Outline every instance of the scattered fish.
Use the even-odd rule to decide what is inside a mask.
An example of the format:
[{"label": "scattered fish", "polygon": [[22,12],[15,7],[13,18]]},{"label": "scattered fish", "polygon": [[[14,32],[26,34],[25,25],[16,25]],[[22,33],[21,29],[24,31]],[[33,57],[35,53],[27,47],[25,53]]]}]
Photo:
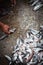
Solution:
[{"label": "scattered fish", "polygon": [[[19,63],[23,63],[24,65],[24,63],[28,65],[34,65],[40,62],[41,59],[43,62],[43,53],[39,52],[40,51],[43,50],[43,40],[41,36],[42,36],[42,32],[40,36],[40,31],[34,30],[35,29],[30,29],[26,34],[26,38],[24,39],[21,37],[18,38],[16,42],[17,44],[13,47],[12,56],[10,59],[9,56],[6,56],[12,65],[12,63],[14,63],[18,64]],[[43,51],[42,51],[42,52],[43,52]]]}]

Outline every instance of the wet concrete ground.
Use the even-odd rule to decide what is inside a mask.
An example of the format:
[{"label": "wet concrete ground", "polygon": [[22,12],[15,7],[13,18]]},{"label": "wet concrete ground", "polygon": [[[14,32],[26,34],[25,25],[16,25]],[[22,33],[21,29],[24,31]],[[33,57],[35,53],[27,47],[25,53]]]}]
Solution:
[{"label": "wet concrete ground", "polygon": [[14,11],[12,11],[9,13],[10,14],[6,16],[0,19],[0,20],[9,25],[10,25],[10,27],[14,28],[15,26],[16,30],[15,33],[14,33],[10,35],[6,38],[4,40],[0,41],[0,56],[7,54],[7,55],[11,55],[12,49],[13,51],[12,46],[14,46],[16,44],[16,40],[21,34],[24,38],[25,36],[26,31],[30,28],[33,28],[39,30],[40,25],[43,25],[43,8],[42,8],[38,11],[34,12],[36,11],[33,11],[33,9],[30,4],[26,3],[28,2],[21,1],[19,0],[17,3],[17,4],[14,9]]}]

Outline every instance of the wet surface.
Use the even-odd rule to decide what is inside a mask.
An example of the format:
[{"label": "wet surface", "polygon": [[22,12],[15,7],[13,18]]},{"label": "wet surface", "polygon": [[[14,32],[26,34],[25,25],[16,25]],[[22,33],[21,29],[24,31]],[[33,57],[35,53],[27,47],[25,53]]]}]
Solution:
[{"label": "wet surface", "polygon": [[12,10],[9,14],[9,15],[6,16],[0,19],[0,20],[9,25],[11,25],[9,26],[14,28],[15,26],[16,30],[15,33],[14,33],[10,35],[8,35],[10,36],[5,39],[1,41],[0,42],[0,56],[3,55],[8,54],[6,55],[11,55],[12,49],[12,45],[13,47],[16,43],[16,39],[21,35],[24,37],[25,37],[25,33],[29,28],[33,28],[39,30],[40,25],[43,25],[43,8],[42,8],[38,11],[35,12],[33,11],[31,6],[27,3],[21,1],[17,2],[17,4],[15,8],[14,9],[14,13]]}]

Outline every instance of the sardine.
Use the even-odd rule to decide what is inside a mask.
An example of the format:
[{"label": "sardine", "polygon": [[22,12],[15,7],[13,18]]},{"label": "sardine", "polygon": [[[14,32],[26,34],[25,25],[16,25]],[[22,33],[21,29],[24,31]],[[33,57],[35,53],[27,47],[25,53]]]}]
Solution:
[{"label": "sardine", "polygon": [[23,64],[23,60],[21,56],[19,54],[19,59]]},{"label": "sardine", "polygon": [[32,34],[35,35],[39,33],[39,31],[32,29],[30,29]]},{"label": "sardine", "polygon": [[19,38],[17,40],[17,45],[20,46],[22,46],[20,45],[24,43],[23,39]]},{"label": "sardine", "polygon": [[43,3],[42,5],[40,1],[38,4],[37,3],[33,10],[36,11],[43,6]]},{"label": "sardine", "polygon": [[11,61],[11,57],[7,55],[5,55],[5,58],[9,61]]},{"label": "sardine", "polygon": [[36,5],[39,1],[40,0],[35,0],[32,4],[32,6]]},{"label": "sardine", "polygon": [[11,29],[9,31],[10,33],[14,33],[16,30],[16,28]]},{"label": "sardine", "polygon": [[31,37],[30,36],[29,32],[27,32],[26,35],[27,38]]},{"label": "sardine", "polygon": [[14,55],[13,53],[12,59],[14,62],[17,58],[17,53],[15,53]]}]

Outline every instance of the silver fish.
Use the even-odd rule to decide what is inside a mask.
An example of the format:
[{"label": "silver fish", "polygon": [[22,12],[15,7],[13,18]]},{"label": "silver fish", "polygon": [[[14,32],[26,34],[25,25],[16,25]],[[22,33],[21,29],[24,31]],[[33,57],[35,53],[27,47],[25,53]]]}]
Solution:
[{"label": "silver fish", "polygon": [[32,29],[30,29],[31,33],[34,35],[38,34],[39,32],[39,31]]},{"label": "silver fish", "polygon": [[16,28],[12,28],[14,29],[11,29],[8,31],[12,33],[16,31]]},{"label": "silver fish", "polygon": [[22,55],[21,57],[19,54],[19,58],[22,63],[23,63]]},{"label": "silver fish", "polygon": [[27,31],[26,36],[28,39],[30,36],[31,32],[29,31]]},{"label": "silver fish", "polygon": [[13,53],[12,60],[15,61],[16,60],[18,55],[17,54],[16,52],[14,55]]},{"label": "silver fish", "polygon": [[7,55],[5,55],[5,58],[9,61],[11,61],[11,57],[10,57]]},{"label": "silver fish", "polygon": [[32,4],[32,6],[36,5],[39,1],[40,0],[35,0]]},{"label": "silver fish", "polygon": [[43,5],[43,4],[40,3],[42,2],[38,2],[34,8],[33,10],[36,11],[42,7]]},{"label": "silver fish", "polygon": [[16,53],[19,49],[19,47],[13,51],[12,52],[12,53]]},{"label": "silver fish", "polygon": [[24,39],[18,38],[17,41],[17,45],[19,46],[24,43],[23,40]]},{"label": "silver fish", "polygon": [[41,25],[40,28],[43,29],[43,25]]}]

